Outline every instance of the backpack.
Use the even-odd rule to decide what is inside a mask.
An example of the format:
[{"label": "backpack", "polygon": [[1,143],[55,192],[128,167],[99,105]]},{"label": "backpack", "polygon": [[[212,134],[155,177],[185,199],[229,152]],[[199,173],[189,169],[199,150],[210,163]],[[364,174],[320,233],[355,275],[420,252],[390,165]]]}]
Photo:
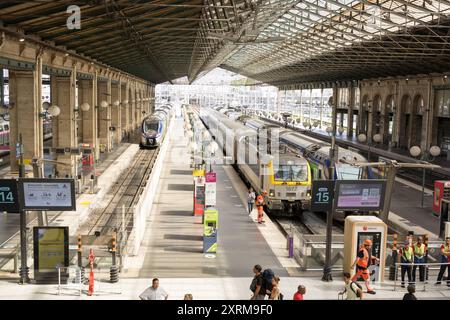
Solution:
[{"label": "backpack", "polygon": [[254,292],[256,291],[257,279],[258,278],[254,278],[252,281],[251,286],[250,284],[250,289],[253,293]]},{"label": "backpack", "polygon": [[358,298],[362,298],[361,297],[359,292],[354,290],[352,284],[356,284],[358,288],[362,290],[362,286],[356,282],[352,281],[350,285],[350,288],[355,294]]},{"label": "backpack", "polygon": [[267,290],[271,291],[272,287],[272,280],[274,276],[274,272],[270,269],[265,269],[262,274],[263,279],[262,288],[264,291],[262,292],[266,293],[266,289]]}]

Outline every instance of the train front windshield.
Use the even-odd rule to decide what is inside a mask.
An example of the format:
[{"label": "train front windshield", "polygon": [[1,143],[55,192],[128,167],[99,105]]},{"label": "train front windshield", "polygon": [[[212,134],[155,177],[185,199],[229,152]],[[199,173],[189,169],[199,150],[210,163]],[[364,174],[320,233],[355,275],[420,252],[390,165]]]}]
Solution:
[{"label": "train front windshield", "polygon": [[157,133],[159,125],[158,122],[152,121],[145,121],[144,124],[144,131],[146,132],[151,130],[152,131],[156,131]]},{"label": "train front windshield", "polygon": [[336,169],[337,179],[340,180],[352,180],[367,179],[367,168],[360,168],[356,167],[346,164],[336,164]]},{"label": "train front windshield", "polygon": [[300,182],[309,180],[308,179],[308,169],[307,165],[277,165],[279,166],[274,166],[274,176],[275,180],[280,181],[285,181],[283,182],[291,181]]}]

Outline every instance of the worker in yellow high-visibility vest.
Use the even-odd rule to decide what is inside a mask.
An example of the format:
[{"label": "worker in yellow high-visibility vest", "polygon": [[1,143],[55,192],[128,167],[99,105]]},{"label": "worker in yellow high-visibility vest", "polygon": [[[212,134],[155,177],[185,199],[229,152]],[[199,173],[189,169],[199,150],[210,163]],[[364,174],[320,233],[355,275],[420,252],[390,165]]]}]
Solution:
[{"label": "worker in yellow high-visibility vest", "polygon": [[418,266],[419,268],[419,278],[420,282],[424,282],[425,280],[425,266],[423,265],[419,265],[425,263],[425,259],[427,252],[427,246],[423,243],[423,239],[420,235],[417,239],[417,242],[413,245],[414,257],[414,266],[412,272],[412,276],[413,282],[416,282],[416,271]]},{"label": "worker in yellow high-visibility vest", "polygon": [[401,285],[404,289],[405,285],[405,272],[407,275],[409,284],[411,284],[412,276],[412,268],[413,258],[414,254],[412,246],[410,244],[409,240],[407,240],[404,246],[400,249],[400,253],[401,271]]}]

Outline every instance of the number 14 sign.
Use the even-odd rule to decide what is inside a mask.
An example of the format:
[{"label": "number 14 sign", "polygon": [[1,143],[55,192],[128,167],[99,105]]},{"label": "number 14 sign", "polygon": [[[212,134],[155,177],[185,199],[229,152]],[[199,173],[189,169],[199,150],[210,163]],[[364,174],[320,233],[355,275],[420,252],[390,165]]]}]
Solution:
[{"label": "number 14 sign", "polygon": [[11,213],[19,213],[20,211],[18,196],[18,192],[17,181],[13,179],[0,179],[0,211],[5,211]]},{"label": "number 14 sign", "polygon": [[319,180],[317,181],[313,181],[312,189],[311,206],[311,212],[328,212],[332,210],[333,201],[334,195],[334,180]]}]

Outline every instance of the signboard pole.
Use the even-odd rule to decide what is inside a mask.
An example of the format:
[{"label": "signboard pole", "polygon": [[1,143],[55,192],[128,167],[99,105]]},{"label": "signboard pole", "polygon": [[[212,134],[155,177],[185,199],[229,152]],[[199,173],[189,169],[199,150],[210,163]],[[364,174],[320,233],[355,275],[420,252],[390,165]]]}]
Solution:
[{"label": "signboard pole", "polygon": [[334,207],[333,205],[333,209],[327,211],[327,219],[326,240],[326,252],[325,265],[324,267],[322,281],[333,281],[331,273],[332,269],[331,264],[331,257],[332,235],[332,231],[333,219],[334,211]]},{"label": "signboard pole", "polygon": [[[20,205],[20,238],[21,256],[20,279],[20,284],[30,283],[29,273],[29,269],[27,265],[27,246],[26,223],[26,211]],[[19,134],[19,141],[20,151],[16,150],[16,155],[19,155],[19,178],[25,178],[25,168],[23,158],[23,153],[22,134]]]}]

